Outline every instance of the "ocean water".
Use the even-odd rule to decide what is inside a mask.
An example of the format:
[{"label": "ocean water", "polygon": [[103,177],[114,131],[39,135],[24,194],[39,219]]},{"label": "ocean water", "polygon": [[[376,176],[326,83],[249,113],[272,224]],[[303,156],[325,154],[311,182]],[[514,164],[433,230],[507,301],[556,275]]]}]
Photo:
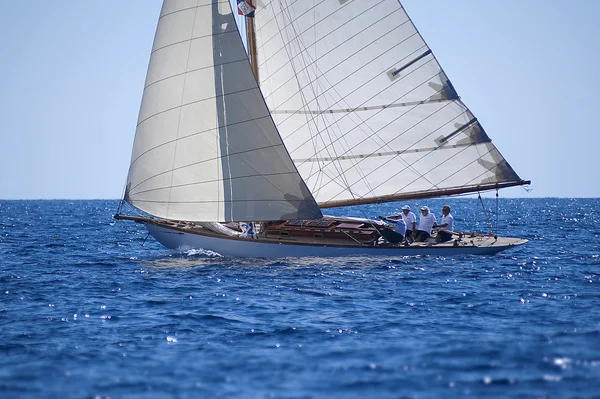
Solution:
[{"label": "ocean water", "polygon": [[[385,258],[227,259],[199,250],[178,253],[163,248],[137,224],[112,220],[118,201],[0,201],[0,398],[567,398],[600,398],[600,199],[551,199],[506,199],[485,201],[486,212],[498,234],[528,238],[527,245],[492,256]],[[442,203],[451,203],[458,230],[486,230],[486,218],[476,199],[460,198],[409,203],[415,208],[427,202],[439,218]],[[396,203],[335,212],[360,217],[392,213],[404,204]]]}]

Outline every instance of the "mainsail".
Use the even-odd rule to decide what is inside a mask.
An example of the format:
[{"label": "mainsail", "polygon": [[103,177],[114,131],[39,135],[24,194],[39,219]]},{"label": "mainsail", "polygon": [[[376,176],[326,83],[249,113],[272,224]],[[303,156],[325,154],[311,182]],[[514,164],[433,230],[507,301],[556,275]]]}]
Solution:
[{"label": "mainsail", "polygon": [[251,70],[228,0],[166,0],[163,5],[152,50],[136,132],[126,190],[125,199],[134,206],[154,216],[171,219],[213,222],[239,220],[250,221],[313,218],[321,218],[321,213],[290,157],[274,124]]},{"label": "mainsail", "polygon": [[464,193],[530,183],[521,180],[495,147],[477,119],[461,101],[451,83],[398,0],[261,0],[255,14],[256,42],[260,87],[287,148],[304,180],[321,207],[325,207]]}]

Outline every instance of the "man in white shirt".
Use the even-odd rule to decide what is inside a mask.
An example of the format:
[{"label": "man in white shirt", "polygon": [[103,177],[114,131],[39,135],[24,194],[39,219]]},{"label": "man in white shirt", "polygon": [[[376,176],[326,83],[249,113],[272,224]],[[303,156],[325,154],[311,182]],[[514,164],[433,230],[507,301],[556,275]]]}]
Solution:
[{"label": "man in white shirt", "polygon": [[436,224],[436,218],[434,214],[430,212],[428,206],[422,206],[421,209],[421,215],[419,219],[419,224],[417,229],[413,235],[415,242],[422,242],[426,241],[431,234],[432,229],[434,224]]},{"label": "man in white shirt", "polygon": [[406,232],[405,237],[412,242],[412,237],[413,233],[416,229],[416,215],[410,210],[410,206],[406,205],[402,207],[402,212],[401,216],[404,221],[406,225]]},{"label": "man in white shirt", "polygon": [[436,239],[436,242],[444,242],[448,241],[452,239],[452,233],[454,229],[454,224],[453,217],[450,213],[450,206],[444,204],[442,211],[443,214],[440,225],[435,225],[433,226],[439,228]]}]

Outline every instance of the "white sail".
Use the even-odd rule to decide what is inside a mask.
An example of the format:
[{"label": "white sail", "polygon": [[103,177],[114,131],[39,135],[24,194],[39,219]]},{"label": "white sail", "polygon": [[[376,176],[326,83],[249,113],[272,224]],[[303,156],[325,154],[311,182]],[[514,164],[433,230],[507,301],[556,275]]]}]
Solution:
[{"label": "white sail", "polygon": [[252,221],[309,218],[319,218],[321,214],[314,199],[299,175],[274,125],[251,70],[228,0],[164,0],[152,51],[136,132],[125,197],[128,202],[151,215],[171,219],[198,221]]},{"label": "white sail", "polygon": [[523,183],[494,146],[475,117],[462,102],[432,53],[397,0],[260,0],[255,19],[260,86],[283,140],[297,167],[321,207],[373,202],[387,199],[442,195]]}]

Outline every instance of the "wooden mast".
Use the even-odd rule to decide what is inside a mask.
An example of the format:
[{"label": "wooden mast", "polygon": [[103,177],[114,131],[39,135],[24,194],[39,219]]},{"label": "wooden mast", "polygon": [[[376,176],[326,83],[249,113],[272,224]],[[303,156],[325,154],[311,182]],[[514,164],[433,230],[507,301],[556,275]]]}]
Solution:
[{"label": "wooden mast", "polygon": [[256,42],[255,29],[254,18],[250,17],[246,17],[247,38],[248,48],[249,57],[251,66],[257,82],[259,82],[258,66],[257,55]]}]

